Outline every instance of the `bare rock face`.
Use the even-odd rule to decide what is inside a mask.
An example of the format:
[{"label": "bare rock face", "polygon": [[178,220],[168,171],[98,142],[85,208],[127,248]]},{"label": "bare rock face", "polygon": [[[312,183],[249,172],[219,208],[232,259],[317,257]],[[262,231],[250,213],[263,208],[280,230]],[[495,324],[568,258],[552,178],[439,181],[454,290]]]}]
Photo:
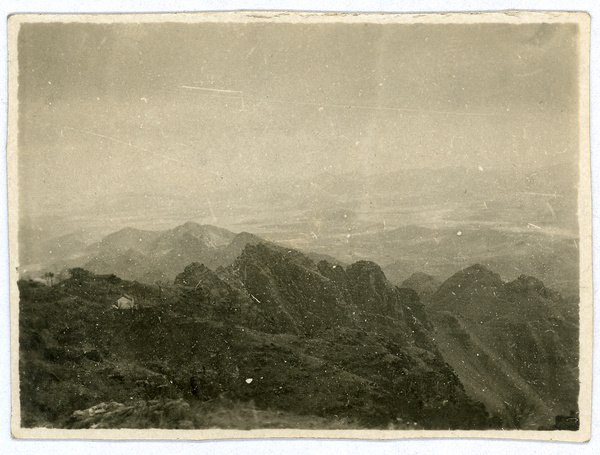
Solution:
[{"label": "bare rock face", "polygon": [[130,405],[126,405],[116,402],[102,402],[88,409],[74,411],[67,424],[67,428],[78,429],[130,428],[157,428],[180,429],[190,429],[194,427],[191,418],[190,405],[182,399],[177,400],[159,401],[140,401]]},{"label": "bare rock face", "polygon": [[542,281],[534,277],[522,275],[513,281],[506,284],[504,290],[507,298],[525,294],[532,297],[534,296],[541,298],[549,299],[555,301],[561,301],[562,298],[558,292],[546,287]]},{"label": "bare rock face", "polygon": [[393,315],[401,314],[401,309],[399,305],[398,297],[395,291],[395,287],[389,283],[380,267],[375,263],[368,261],[359,261],[347,267],[348,283],[354,301],[359,302],[362,308],[368,311]]}]

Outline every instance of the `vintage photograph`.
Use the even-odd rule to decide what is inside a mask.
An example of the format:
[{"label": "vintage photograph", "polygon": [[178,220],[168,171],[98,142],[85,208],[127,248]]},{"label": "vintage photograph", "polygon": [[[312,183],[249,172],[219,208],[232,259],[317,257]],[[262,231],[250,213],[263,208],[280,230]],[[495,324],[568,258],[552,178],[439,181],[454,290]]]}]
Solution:
[{"label": "vintage photograph", "polygon": [[138,15],[17,15],[9,18],[9,116],[8,147],[13,435],[26,438],[172,438],[334,437],[390,438],[452,436],[585,441],[590,436],[592,316],[589,112],[589,16],[582,13],[541,13],[420,15],[239,12],[235,13]]}]

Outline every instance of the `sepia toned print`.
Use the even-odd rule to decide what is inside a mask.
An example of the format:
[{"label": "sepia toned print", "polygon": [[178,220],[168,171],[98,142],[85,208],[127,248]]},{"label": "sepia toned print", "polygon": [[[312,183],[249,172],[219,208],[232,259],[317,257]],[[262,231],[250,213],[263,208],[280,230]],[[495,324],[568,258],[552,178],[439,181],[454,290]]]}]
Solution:
[{"label": "sepia toned print", "polygon": [[285,437],[365,438],[471,437],[584,441],[589,439],[591,407],[591,207],[589,131],[589,16],[577,13],[504,13],[434,15],[345,15],[245,12],[239,13],[148,15],[16,15],[9,19],[9,136],[8,151],[13,403],[13,435],[24,438],[178,439]]}]

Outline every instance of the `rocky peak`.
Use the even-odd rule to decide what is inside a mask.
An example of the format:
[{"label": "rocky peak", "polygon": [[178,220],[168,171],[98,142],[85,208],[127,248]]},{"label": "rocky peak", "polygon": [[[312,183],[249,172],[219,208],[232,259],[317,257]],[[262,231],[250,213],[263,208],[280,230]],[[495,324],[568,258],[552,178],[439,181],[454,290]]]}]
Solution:
[{"label": "rocky peak", "polygon": [[438,298],[447,298],[458,297],[463,298],[467,297],[500,287],[503,283],[499,274],[493,272],[481,264],[476,264],[460,271],[455,274],[442,283],[435,295]]},{"label": "rocky peak", "polygon": [[557,301],[562,299],[559,293],[546,287],[542,281],[534,277],[526,275],[520,275],[517,279],[505,284],[505,294],[520,294],[524,295],[529,294],[535,294],[546,299],[556,300]]},{"label": "rocky peak", "polygon": [[347,277],[346,271],[342,265],[330,263],[330,262],[326,260],[321,260],[317,265],[319,272],[325,277],[337,282],[341,281],[339,280],[345,281]]},{"label": "rocky peak", "polygon": [[196,286],[198,282],[203,282],[207,281],[211,282],[218,279],[214,272],[204,265],[196,262],[194,262],[187,266],[182,273],[178,274],[174,283],[175,285],[192,286]]},{"label": "rocky peak", "polygon": [[385,275],[380,266],[373,262],[369,261],[358,261],[348,267],[346,271],[350,279],[354,281],[358,285],[363,285],[371,287],[376,286],[381,286],[388,287],[390,286]]},{"label": "rocky peak", "polygon": [[204,246],[208,248],[214,248],[228,245],[234,237],[235,234],[227,230],[209,225],[203,225],[193,222],[187,222],[184,224],[176,227],[170,230],[166,231],[156,240],[155,245],[160,248],[168,248],[178,244],[184,241],[189,243],[192,239],[199,241]]}]

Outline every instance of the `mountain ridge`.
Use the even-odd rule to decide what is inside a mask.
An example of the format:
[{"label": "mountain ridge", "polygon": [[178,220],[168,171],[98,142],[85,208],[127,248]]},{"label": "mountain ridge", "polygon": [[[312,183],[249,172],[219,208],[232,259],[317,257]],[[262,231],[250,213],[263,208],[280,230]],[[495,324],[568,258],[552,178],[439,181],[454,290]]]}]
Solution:
[{"label": "mountain ridge", "polygon": [[[46,396],[63,395],[65,404],[60,415],[63,422],[76,422],[74,410],[86,409],[110,397],[132,396],[151,400],[165,393],[193,404],[194,399],[211,400],[220,395],[264,408],[326,417],[341,416],[371,427],[410,421],[423,428],[477,428],[502,427],[534,429],[551,426],[553,418],[577,410],[576,369],[577,337],[573,314],[563,314],[564,300],[540,281],[527,275],[505,283],[498,274],[479,264],[465,268],[446,280],[422,302],[416,290],[394,286],[377,263],[361,260],[346,266],[324,260],[315,261],[298,250],[266,242],[248,233],[225,235],[236,248],[244,247],[232,262],[211,269],[199,259],[181,267],[174,279],[152,286],[76,269],[50,287],[21,280],[24,378],[58,377],[43,385],[44,393],[34,393],[35,379],[24,379],[24,387],[31,392],[24,405],[26,409],[44,409]],[[79,402],[64,394],[75,380],[61,365],[77,364],[94,385]],[[132,296],[140,309],[129,313],[112,313],[111,303],[124,294]],[[40,329],[37,305],[45,305],[48,329]],[[114,376],[126,378],[116,393],[105,382]],[[124,253],[133,263],[144,260],[144,254],[131,248]],[[187,240],[190,230],[203,235],[196,225],[189,225],[175,236]]]},{"label": "mountain ridge", "polygon": [[[349,419],[364,428],[406,427],[405,421],[423,428],[488,428],[494,421],[481,405],[467,396],[460,382],[430,340],[428,321],[415,292],[392,287],[376,264],[364,262],[347,268],[322,261],[317,264],[300,252],[271,244],[247,245],[234,263],[215,272],[198,263],[188,265],[177,277],[174,284],[156,288],[107,275],[103,277],[81,269],[72,271],[71,277],[52,286],[40,287],[34,282],[21,281],[22,384],[25,426],[35,425],[37,412],[56,425],[77,425],[85,410],[109,398],[118,403],[128,396],[150,401],[162,396],[193,403],[222,396],[245,403],[252,402],[261,409],[274,409],[319,417]],[[138,310],[122,312],[110,308],[111,301],[124,293],[135,298]],[[61,406],[49,415],[48,399],[61,397]],[[45,321],[35,317],[39,304],[47,308]],[[79,381],[73,371],[83,378],[78,396],[69,392]],[[393,315],[374,313],[393,308]],[[37,378],[58,378],[40,382]]]},{"label": "mountain ridge", "polygon": [[516,423],[534,428],[550,424],[554,415],[567,415],[578,410],[578,309],[564,300],[559,293],[547,288],[539,279],[523,275],[512,281],[504,282],[499,275],[480,265],[475,265],[458,272],[443,283],[435,294],[425,298],[424,306],[435,327],[437,344],[446,360],[453,368],[471,395],[484,402],[489,409],[502,414]]}]

